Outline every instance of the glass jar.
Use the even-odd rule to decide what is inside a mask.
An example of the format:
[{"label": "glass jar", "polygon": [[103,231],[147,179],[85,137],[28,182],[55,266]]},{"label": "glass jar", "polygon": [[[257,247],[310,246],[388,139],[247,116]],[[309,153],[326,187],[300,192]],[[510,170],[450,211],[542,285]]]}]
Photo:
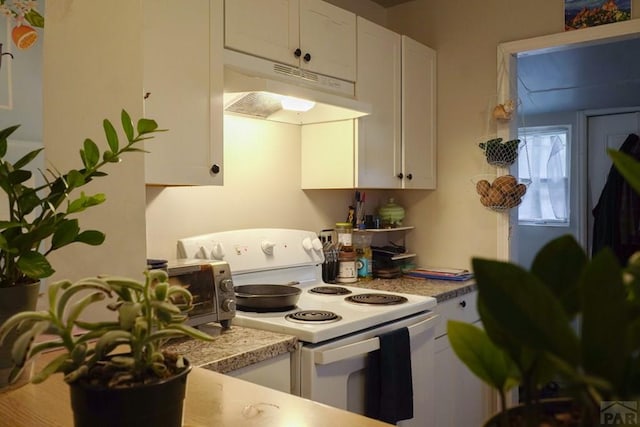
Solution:
[{"label": "glass jar", "polygon": [[357,274],[359,278],[372,278],[372,251],[371,246],[373,234],[371,233],[359,231],[354,233],[353,238],[353,244],[356,255],[356,262]]},{"label": "glass jar", "polygon": [[357,258],[356,252],[352,250],[341,250],[339,254],[338,262],[339,261],[337,281],[341,283],[352,283],[357,281],[356,256]]},{"label": "glass jar", "polygon": [[338,244],[343,248],[352,248],[352,234],[353,230],[352,228],[352,224],[348,222],[340,222],[336,224],[336,231]]}]

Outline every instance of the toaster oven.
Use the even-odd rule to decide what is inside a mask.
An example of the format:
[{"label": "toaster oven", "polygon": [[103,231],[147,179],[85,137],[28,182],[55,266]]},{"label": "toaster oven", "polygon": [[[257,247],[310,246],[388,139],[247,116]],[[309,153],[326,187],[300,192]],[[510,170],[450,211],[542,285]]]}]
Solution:
[{"label": "toaster oven", "polygon": [[171,285],[179,285],[185,287],[193,295],[193,308],[188,314],[188,319],[186,323],[192,326],[198,326],[212,322],[218,322],[225,328],[229,328],[231,320],[235,317],[236,309],[234,286],[231,276],[231,272],[228,263],[221,261],[209,261],[179,260],[168,264],[169,281]]}]

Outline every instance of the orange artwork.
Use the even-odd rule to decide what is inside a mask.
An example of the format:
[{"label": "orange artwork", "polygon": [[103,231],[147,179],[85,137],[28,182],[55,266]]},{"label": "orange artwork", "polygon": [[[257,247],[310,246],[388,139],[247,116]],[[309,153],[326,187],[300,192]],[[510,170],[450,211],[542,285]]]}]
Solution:
[{"label": "orange artwork", "polygon": [[631,0],[565,0],[565,30],[572,30],[606,24],[627,20],[631,19]]},{"label": "orange artwork", "polygon": [[18,49],[22,50],[30,48],[38,41],[39,37],[37,29],[42,29],[44,26],[44,18],[37,10],[38,4],[37,0],[0,0],[0,16],[6,16],[12,27],[11,36],[14,46]]}]

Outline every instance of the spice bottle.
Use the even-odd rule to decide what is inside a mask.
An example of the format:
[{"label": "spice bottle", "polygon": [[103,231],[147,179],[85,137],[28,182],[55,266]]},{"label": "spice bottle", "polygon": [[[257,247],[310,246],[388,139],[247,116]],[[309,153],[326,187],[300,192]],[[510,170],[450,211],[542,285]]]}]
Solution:
[{"label": "spice bottle", "polygon": [[360,278],[372,278],[372,253],[371,244],[373,235],[367,232],[359,231],[354,233],[353,238],[353,244],[356,255],[356,260],[357,276]]}]

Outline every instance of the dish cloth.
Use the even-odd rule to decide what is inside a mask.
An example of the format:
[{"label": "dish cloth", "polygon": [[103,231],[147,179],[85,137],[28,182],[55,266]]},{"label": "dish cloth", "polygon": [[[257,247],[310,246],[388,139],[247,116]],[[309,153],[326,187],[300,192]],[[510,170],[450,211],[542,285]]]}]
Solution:
[{"label": "dish cloth", "polygon": [[379,336],[380,349],[368,354],[366,376],[365,415],[388,423],[394,424],[401,420],[413,418],[413,391],[411,363],[410,335],[406,327]]}]

